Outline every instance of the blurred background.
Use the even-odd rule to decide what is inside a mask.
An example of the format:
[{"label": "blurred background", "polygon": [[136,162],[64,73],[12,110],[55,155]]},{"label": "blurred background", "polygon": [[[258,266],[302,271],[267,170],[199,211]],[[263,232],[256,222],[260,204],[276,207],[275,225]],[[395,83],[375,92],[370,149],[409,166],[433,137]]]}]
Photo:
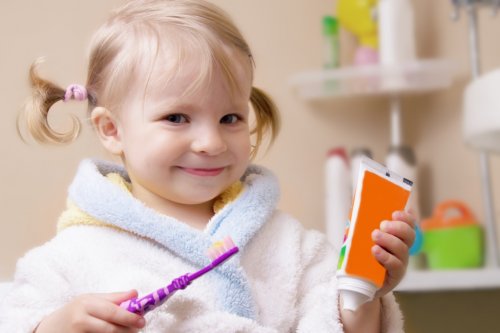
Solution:
[{"label": "blurred background", "polygon": [[[282,187],[280,208],[294,215],[308,228],[327,231],[326,174],[327,153],[334,147],[345,151],[347,160],[361,148],[369,151],[374,160],[386,164],[390,148],[396,143],[409,149],[414,158],[410,162],[418,190],[415,200],[422,220],[432,217],[438,204],[452,200],[467,207],[473,219],[484,231],[488,219],[481,180],[480,149],[467,143],[464,136],[464,93],[473,78],[469,50],[469,22],[464,10],[456,22],[449,17],[455,10],[452,1],[419,0],[403,1],[411,6],[413,55],[409,62],[425,67],[397,75],[428,79],[408,84],[380,85],[372,80],[393,72],[384,70],[403,66],[384,66],[376,51],[359,55],[360,38],[338,13],[342,1],[310,0],[268,1],[213,0],[233,17],[252,48],[257,67],[255,85],[267,91],[275,100],[281,111],[283,126],[277,141],[267,153],[259,156],[256,162],[271,168],[279,177]],[[56,221],[65,204],[67,188],[81,159],[87,157],[109,158],[100,146],[85,118],[85,106],[77,103],[56,106],[51,121],[63,127],[68,123],[68,113],[77,115],[85,125],[81,137],[72,145],[55,147],[23,142],[16,131],[16,118],[29,92],[27,80],[29,66],[37,57],[44,56],[47,60],[40,71],[63,86],[73,83],[85,83],[87,47],[92,34],[112,8],[124,2],[120,0],[97,1],[55,0],[0,1],[0,98],[3,104],[0,116],[0,153],[3,157],[0,169],[4,179],[0,194],[0,205],[4,215],[0,237],[0,281],[11,280],[17,259],[32,247],[42,244],[54,236]],[[482,268],[488,272],[462,276],[465,266],[447,267],[445,279],[454,280],[454,268],[461,270],[455,276],[466,281],[456,288],[432,287],[433,275],[423,275],[424,287],[415,287],[410,280],[396,294],[404,312],[407,332],[498,332],[500,328],[495,316],[500,308],[500,276],[494,263],[487,260],[487,244],[492,231],[498,237],[497,227],[477,241],[484,251],[480,263],[469,265],[477,271]],[[481,73],[489,73],[500,67],[500,18],[493,17],[489,8],[477,10]],[[488,159],[493,217],[500,221],[500,159],[498,153],[490,153]],[[426,272],[433,269],[420,261],[422,251],[413,258],[409,273]],[[346,77],[362,80],[361,88],[350,81],[348,88],[341,79]],[[308,95],[300,90],[316,84],[321,87]],[[336,18],[337,28],[332,28],[324,16]],[[482,284],[476,281],[489,280],[491,276],[499,282]],[[380,15],[370,9],[370,17],[380,19]],[[377,1],[364,1],[366,6],[376,6]],[[389,31],[398,31],[399,20]]]}]

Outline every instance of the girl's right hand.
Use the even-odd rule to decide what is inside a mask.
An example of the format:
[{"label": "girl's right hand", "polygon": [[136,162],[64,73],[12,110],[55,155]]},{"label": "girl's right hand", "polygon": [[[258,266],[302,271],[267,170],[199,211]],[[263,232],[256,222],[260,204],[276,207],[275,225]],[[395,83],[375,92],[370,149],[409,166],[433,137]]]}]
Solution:
[{"label": "girl's right hand", "polygon": [[145,321],[142,316],[132,313],[119,306],[122,302],[137,296],[137,291],[133,290],[128,292],[101,294],[87,294],[78,296],[72,301],[63,307],[43,319],[33,333],[81,333],[85,332],[102,333],[135,333],[145,325]]}]

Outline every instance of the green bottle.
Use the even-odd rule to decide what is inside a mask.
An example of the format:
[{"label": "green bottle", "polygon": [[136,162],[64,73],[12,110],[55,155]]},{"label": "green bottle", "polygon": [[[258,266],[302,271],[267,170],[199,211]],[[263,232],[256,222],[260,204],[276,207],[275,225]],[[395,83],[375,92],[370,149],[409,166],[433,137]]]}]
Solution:
[{"label": "green bottle", "polygon": [[331,68],[337,68],[339,65],[339,29],[338,20],[332,16],[328,15],[323,17],[322,23],[323,29],[324,46],[323,55],[323,67],[328,69]]}]

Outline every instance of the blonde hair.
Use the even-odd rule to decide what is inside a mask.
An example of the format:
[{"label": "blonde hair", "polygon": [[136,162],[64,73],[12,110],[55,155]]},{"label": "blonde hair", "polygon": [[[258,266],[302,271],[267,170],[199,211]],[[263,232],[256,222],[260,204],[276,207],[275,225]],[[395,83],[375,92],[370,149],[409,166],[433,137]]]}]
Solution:
[{"label": "blonde hair", "polygon": [[[233,92],[238,89],[235,78],[237,67],[233,65],[234,58],[225,51],[229,48],[235,50],[247,59],[252,81],[254,68],[253,58],[248,45],[239,31],[227,14],[214,5],[202,0],[132,0],[114,12],[95,34],[91,43],[86,88],[88,92],[88,111],[90,112],[96,107],[104,107],[110,110],[115,110],[121,108],[121,100],[142,68],[148,67],[144,95],[152,78],[152,72],[158,56],[167,47],[177,50],[174,61],[169,61],[168,76],[165,81],[173,80],[188,58],[188,54],[196,54],[200,63],[200,70],[198,76],[187,90],[186,94],[192,92],[211,79],[214,68],[219,69]],[[30,67],[30,80],[33,93],[25,108],[25,117],[28,130],[37,141],[44,143],[64,143],[73,141],[78,135],[81,127],[79,119],[73,119],[73,129],[63,134],[51,128],[47,118],[49,111],[53,104],[64,99],[65,90],[59,86],[40,77],[37,72],[38,60]],[[276,137],[280,126],[279,115],[276,106],[268,95],[256,87],[252,87],[250,99],[255,115],[256,123],[251,133],[255,135],[255,155],[266,134],[270,134],[270,145]]]}]

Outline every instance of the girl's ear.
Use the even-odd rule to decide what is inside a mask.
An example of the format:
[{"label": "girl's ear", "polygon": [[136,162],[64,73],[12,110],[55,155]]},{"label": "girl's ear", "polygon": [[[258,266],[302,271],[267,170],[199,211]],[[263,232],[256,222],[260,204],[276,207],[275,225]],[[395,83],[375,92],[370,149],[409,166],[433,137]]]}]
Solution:
[{"label": "girl's ear", "polygon": [[122,155],[122,145],[118,123],[116,119],[112,113],[107,109],[103,107],[95,107],[91,113],[91,121],[96,131],[101,142],[106,149],[111,153],[117,155]]}]

